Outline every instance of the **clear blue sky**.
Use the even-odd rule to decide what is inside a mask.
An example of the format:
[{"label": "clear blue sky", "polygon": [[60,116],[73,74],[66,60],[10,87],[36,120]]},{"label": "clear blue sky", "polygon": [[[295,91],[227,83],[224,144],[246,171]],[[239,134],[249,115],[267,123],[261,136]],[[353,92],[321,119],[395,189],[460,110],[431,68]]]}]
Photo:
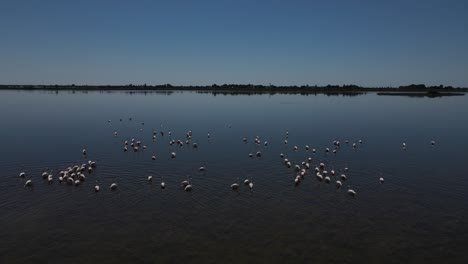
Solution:
[{"label": "clear blue sky", "polygon": [[172,1],[133,1],[1,0],[0,8],[0,83],[5,84],[160,84],[169,83],[177,85],[225,83],[286,84],[356,84],[366,86],[394,86],[413,83],[440,84],[468,87],[468,0],[353,1],[256,1],[252,0]]}]

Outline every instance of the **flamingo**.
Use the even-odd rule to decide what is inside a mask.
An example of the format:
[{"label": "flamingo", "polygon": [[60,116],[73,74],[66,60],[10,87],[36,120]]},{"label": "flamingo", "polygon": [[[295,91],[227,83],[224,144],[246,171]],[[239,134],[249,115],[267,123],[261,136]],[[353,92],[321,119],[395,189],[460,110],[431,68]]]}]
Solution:
[{"label": "flamingo", "polygon": [[72,177],[68,177],[70,178],[67,178],[67,184],[72,185],[74,184],[74,181]]},{"label": "flamingo", "polygon": [[322,181],[323,180],[323,176],[318,172],[317,171],[316,176],[319,181]]},{"label": "flamingo", "polygon": [[30,179],[25,182],[24,187],[31,187],[33,184],[31,177],[30,178]]},{"label": "flamingo", "polygon": [[[238,191],[239,187],[239,184],[238,183],[234,183],[231,185],[231,189],[235,191]],[[238,180],[239,182],[239,177]]]},{"label": "flamingo", "polygon": [[319,166],[319,167],[322,171],[325,167],[325,164],[324,163],[320,163]]},{"label": "flamingo", "polygon": [[161,176],[161,184],[160,184],[162,189],[166,188],[165,187],[165,182],[163,180],[163,176]]},{"label": "flamingo", "polygon": [[298,174],[295,178],[294,183],[295,181],[295,185],[298,185],[300,183],[301,179],[301,178]]},{"label": "flamingo", "polygon": [[189,177],[187,174],[187,180],[182,181],[181,184],[182,188],[184,188],[189,185]]},{"label": "flamingo", "polygon": [[341,188],[342,186],[342,185],[341,181],[337,180],[336,182],[336,186],[337,188]]},{"label": "flamingo", "polygon": [[189,185],[185,186],[184,191],[189,192],[192,190],[192,185],[191,184],[187,184]]}]

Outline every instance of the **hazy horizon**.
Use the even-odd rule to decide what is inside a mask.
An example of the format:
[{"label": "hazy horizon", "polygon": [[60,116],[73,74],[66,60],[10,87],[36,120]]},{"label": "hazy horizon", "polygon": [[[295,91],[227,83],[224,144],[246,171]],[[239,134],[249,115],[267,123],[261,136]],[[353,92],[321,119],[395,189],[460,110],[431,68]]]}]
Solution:
[{"label": "hazy horizon", "polygon": [[0,13],[0,27],[2,34],[0,74],[0,84],[66,85],[70,84],[83,85],[169,84],[176,85],[249,84],[270,85],[334,85],[353,84],[365,87],[393,87],[412,84],[441,85],[468,88],[468,34],[466,34],[468,6],[465,1],[431,1],[421,3],[414,1],[360,1],[358,5],[349,1],[332,1],[325,3],[314,3],[307,1],[201,1],[194,2],[172,1],[141,1],[135,2],[113,1],[37,1],[4,1]]}]

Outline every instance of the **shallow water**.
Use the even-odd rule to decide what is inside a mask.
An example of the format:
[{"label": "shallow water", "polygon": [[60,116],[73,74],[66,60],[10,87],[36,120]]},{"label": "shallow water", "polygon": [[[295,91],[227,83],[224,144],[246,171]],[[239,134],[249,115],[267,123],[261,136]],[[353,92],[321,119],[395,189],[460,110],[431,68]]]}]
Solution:
[{"label": "shallow water", "polygon": [[[464,263],[468,260],[463,251],[468,245],[468,166],[468,140],[468,97],[418,98],[379,96],[373,93],[358,96],[296,95],[229,95],[189,92],[156,93],[96,92],[0,91],[1,150],[0,155],[0,263],[153,263],[157,262],[222,263],[309,263],[314,262],[347,263],[367,262],[376,263]],[[321,162],[341,175],[348,166],[347,179],[342,189],[336,189],[334,184],[319,182],[311,170],[298,186],[294,185],[295,172],[284,165],[281,152],[295,165],[312,156],[312,168]],[[79,187],[58,183],[58,171],[79,163],[97,159],[97,167]],[[171,138],[184,140],[188,129],[193,131],[192,143],[197,142],[199,147],[168,145]],[[123,140],[142,140],[147,150],[123,152]],[[239,192],[233,192],[229,185],[253,177],[254,190],[241,185]],[[17,177],[22,170],[33,177],[34,187],[24,188],[25,179]],[[55,181],[50,185],[40,176],[46,168],[51,169]],[[189,177],[193,186],[193,192],[184,192],[178,184]],[[342,142],[336,154],[325,152],[337,138]],[[355,198],[346,194],[348,184],[358,193]],[[97,194],[92,190],[97,180],[102,188]],[[116,192],[108,189],[112,182],[119,183]],[[360,139],[364,140],[354,151],[351,144]],[[162,175],[167,186],[163,191],[159,186]],[[249,154],[261,151],[263,156],[249,158]],[[152,141],[152,128],[158,132],[156,141]],[[260,136],[261,146],[254,145],[255,136]],[[87,158],[81,154],[82,147],[87,147]],[[149,184],[145,178],[153,174],[153,183]],[[384,185],[378,182],[380,175],[386,179]],[[206,166],[206,172],[198,172],[199,166]],[[177,153],[175,160],[170,157],[172,151]],[[283,144],[288,130],[288,144]],[[407,145],[406,151],[401,148],[404,141]],[[430,146],[433,138],[437,145]]]}]

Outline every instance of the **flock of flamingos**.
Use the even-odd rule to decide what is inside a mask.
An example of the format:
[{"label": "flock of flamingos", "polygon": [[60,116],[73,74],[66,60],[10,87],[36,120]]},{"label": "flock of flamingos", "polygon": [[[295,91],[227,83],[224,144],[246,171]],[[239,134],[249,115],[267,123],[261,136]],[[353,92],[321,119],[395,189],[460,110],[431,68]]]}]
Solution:
[{"label": "flock of flamingos", "polygon": [[[311,166],[312,158],[310,157],[298,164],[293,165],[290,160],[288,160],[282,152],[279,156],[286,167],[294,169],[296,175],[294,178],[294,184],[298,186],[307,174],[314,173],[318,181],[330,184],[334,182],[336,188],[342,188],[343,184],[348,178],[344,173],[340,174],[336,173],[334,169],[329,170],[324,162]],[[97,162],[90,160],[88,162],[67,167],[60,171],[57,178],[60,184],[65,184],[77,186],[88,178],[97,167]],[[141,140],[132,139],[123,141],[123,152],[132,151],[136,152],[147,148]],[[181,146],[186,145],[194,148],[198,148],[198,143],[192,141],[192,130],[186,131],[185,140],[180,140],[169,139],[169,146],[175,144]],[[254,185],[251,177],[242,181],[238,178],[238,182],[232,183],[229,187],[234,191],[238,191],[242,183],[252,191]],[[46,170],[41,174],[42,179],[50,184],[54,182],[55,177],[51,170]],[[24,178],[28,178],[24,183],[24,187],[32,187],[33,183],[32,176],[23,171],[19,173],[19,177]],[[325,153],[332,153],[336,154],[339,150],[342,143],[338,140],[334,140],[332,149],[328,148],[324,149]],[[192,191],[193,187],[188,178],[180,183],[180,189],[187,192]],[[268,146],[268,141],[262,142],[257,135],[252,142],[259,147],[261,145]],[[357,192],[348,185],[347,193],[351,196],[356,196]],[[355,149],[364,142],[361,139],[351,144],[353,149]],[[112,192],[118,188],[118,184],[114,182],[110,184],[109,188]],[[307,152],[317,153],[317,150],[306,145],[304,148]],[[250,158],[262,156],[262,152],[258,151],[255,153],[249,153]],[[158,132],[153,129],[152,136],[152,140],[156,142]],[[94,187],[94,192],[99,192],[101,189],[97,181]],[[289,133],[285,131],[285,138],[283,143],[287,146]],[[162,176],[160,186],[163,190],[166,186]],[[144,179],[151,183],[153,180],[153,176],[148,176]],[[171,152],[170,157],[174,160],[177,156],[176,152]],[[162,139],[165,133],[162,129],[162,124],[159,132]],[[377,181],[382,184],[386,181],[380,176]],[[87,149],[83,148],[82,153],[85,158],[87,154]],[[202,172],[206,170],[206,167],[202,166],[197,169]],[[242,141],[247,144],[249,140],[245,136]],[[298,146],[293,146],[293,151],[298,151]],[[402,143],[403,150],[406,150],[406,143]],[[151,154],[151,159],[156,160],[155,154]],[[114,137],[118,137],[118,132],[114,130]],[[435,141],[431,139],[430,144],[435,145]],[[344,144],[350,144],[349,140],[345,140]],[[171,130],[166,133],[171,137]],[[348,172],[348,168],[344,168],[344,172]],[[209,132],[206,137],[210,138]],[[109,125],[112,120],[108,120]],[[120,118],[120,122],[124,121]],[[140,124],[144,125],[144,121]],[[133,119],[129,118],[130,122]]]}]

